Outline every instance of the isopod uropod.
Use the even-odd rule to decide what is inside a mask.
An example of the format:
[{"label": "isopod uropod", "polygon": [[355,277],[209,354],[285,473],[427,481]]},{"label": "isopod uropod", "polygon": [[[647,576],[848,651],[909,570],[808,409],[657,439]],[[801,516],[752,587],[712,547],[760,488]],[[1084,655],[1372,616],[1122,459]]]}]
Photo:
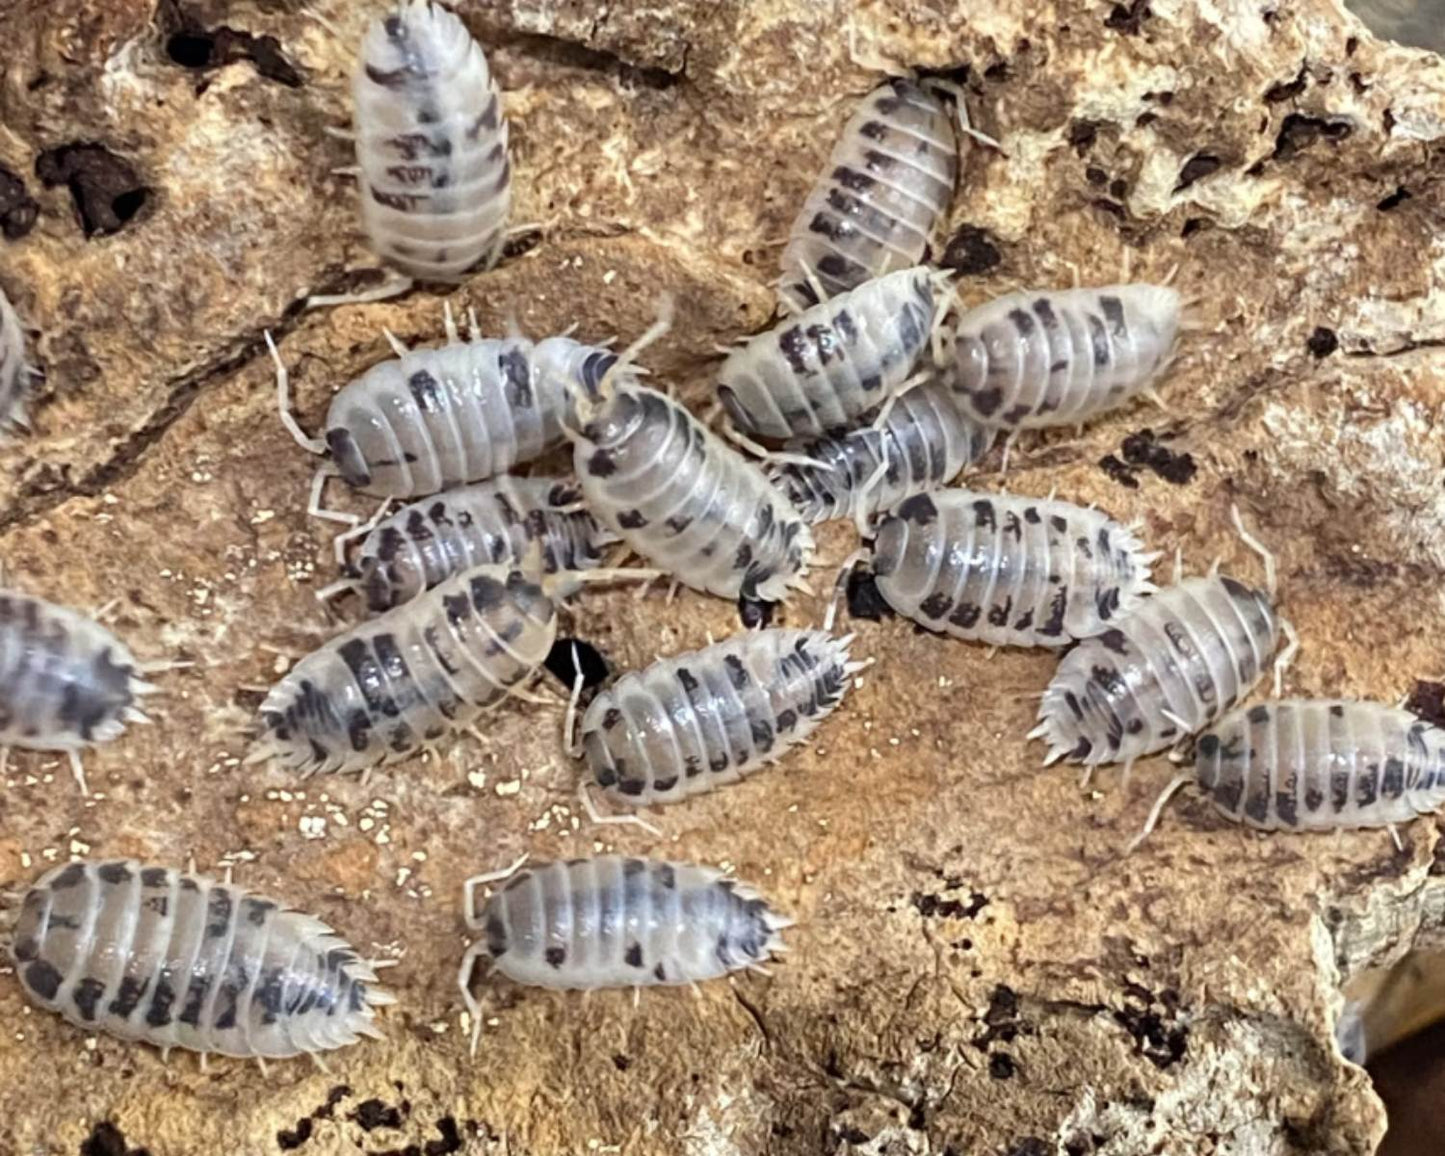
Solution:
[{"label": "isopod uropod", "polygon": [[[964,417],[945,386],[930,382],[900,394],[880,425],[869,424],[831,437],[791,441],[783,448],[792,458],[769,466],[769,476],[811,524],[844,517],[860,518],[891,507],[906,498],[947,484],[964,468],[981,458],[993,441],[994,431]],[[800,457],[813,460],[811,465],[795,460]]]},{"label": "isopod uropod", "polygon": [[450,490],[412,504],[387,516],[366,535],[351,568],[355,577],[337,585],[359,589],[373,612],[389,610],[456,574],[481,564],[521,563],[531,542],[539,544],[541,567],[547,572],[589,569],[601,564],[601,549],[617,539],[581,506],[581,492],[572,481],[555,478],[504,476],[491,481]]},{"label": "isopod uropod", "polygon": [[[779,932],[793,922],[776,914],[751,888],[704,866],[608,855],[535,865],[519,871],[476,876],[463,886],[467,927],[485,934],[465,952],[458,981],[474,1025],[473,1048],[481,1026],[478,1003],[469,988],[476,958],[485,952],[503,974],[517,983],[559,989],[584,989],[686,984],[716,978],[737,970],[756,967],[783,948]],[[476,886],[509,876],[479,913],[473,899]]]},{"label": "isopod uropod", "polygon": [[842,430],[913,383],[914,367],[927,347],[934,327],[938,283],[947,276],[916,266],[884,275],[786,320],[733,350],[719,369],[718,397],[733,424],[745,434],[771,438],[820,435]]},{"label": "isopod uropod", "polygon": [[945,323],[943,332],[953,348],[942,375],[967,415],[984,424],[1013,429],[1076,424],[1123,403],[1149,388],[1170,363],[1180,322],[1181,299],[1176,290],[1148,283],[1105,287],[1017,292],[1000,297]]},{"label": "isopod uropod", "polygon": [[246,1058],[282,1058],[343,1047],[363,1036],[380,1037],[373,1009],[396,1001],[375,985],[375,970],[323,922],[231,885],[202,876],[126,860],[72,862],[48,871],[25,895],[11,949],[21,983],[32,1000],[82,1029],[147,1042],[168,1051],[173,1047]]},{"label": "isopod uropod", "polygon": [[1061,647],[1078,638],[1097,634],[1134,610],[1143,596],[1156,588],[1149,580],[1149,564],[1156,555],[1145,554],[1133,531],[1098,511],[1059,501],[957,489],[912,496],[876,524],[871,565],[880,594],[895,611],[934,631],[997,645]]},{"label": "isopod uropod", "polygon": [[502,112],[501,97],[482,50],[455,14],[433,0],[402,0],[394,12],[371,23],[363,39],[353,80],[356,145],[363,224],[373,247],[381,257],[410,278],[432,281],[455,280],[473,268],[492,266],[500,255],[510,209],[511,183],[507,122]]},{"label": "isopod uropod", "polygon": [[1161,795],[1139,840],[1152,830],[1169,795],[1192,778],[1223,815],[1262,830],[1330,830],[1390,826],[1438,810],[1445,801],[1445,732],[1406,710],[1364,701],[1289,699],[1236,708],[1196,738],[1193,774],[1176,777]]},{"label": "isopod uropod", "polygon": [[83,749],[118,738],[127,723],[150,721],[138,708],[138,699],[156,689],[140,675],[166,668],[171,664],[139,665],[129,649],[106,628],[75,610],[17,592],[0,590],[0,746],[68,753],[81,792],[88,792],[79,754]]},{"label": "isopod uropod", "polygon": [[781,295],[799,310],[818,303],[818,286],[828,298],[853,289],[867,280],[927,261],[938,226],[952,200],[959,166],[958,141],[950,112],[936,94],[915,80],[894,77],[868,95],[845,125],[820,178],[813,187],[793,225],[782,258]]},{"label": "isopod uropod", "polygon": [[31,370],[26,364],[24,335],[18,316],[5,294],[0,289],[0,433],[5,433],[15,427],[28,427],[25,405]]},{"label": "isopod uropod", "polygon": [[580,749],[597,784],[615,796],[638,807],[675,801],[735,781],[772,762],[805,739],[841,701],[852,673],[863,665],[849,660],[851,636],[839,639],[825,632],[776,628],[741,634],[697,651],[663,659],[642,670],[628,673],[594,697],[581,722]]}]

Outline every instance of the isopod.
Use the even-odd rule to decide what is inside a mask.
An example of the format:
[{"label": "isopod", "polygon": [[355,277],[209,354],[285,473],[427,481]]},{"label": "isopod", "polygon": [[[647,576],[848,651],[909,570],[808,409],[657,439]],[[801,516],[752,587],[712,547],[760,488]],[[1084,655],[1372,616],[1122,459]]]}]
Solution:
[{"label": "isopod", "polygon": [[[994,431],[964,417],[945,386],[930,382],[901,394],[879,425],[868,424],[834,436],[788,442],[784,448],[790,459],[769,466],[768,474],[810,524],[846,517],[862,518],[893,506],[912,495],[936,489],[950,482],[959,472],[982,457],[992,443]],[[795,459],[811,459],[811,465]]]},{"label": "isopod", "polygon": [[795,221],[782,256],[781,295],[799,310],[817,303],[819,286],[827,298],[852,290],[869,279],[926,262],[939,226],[952,201],[959,168],[958,139],[948,109],[933,91],[913,79],[894,77],[868,95],[845,125],[824,170]]},{"label": "isopod", "polygon": [[640,671],[630,672],[596,695],[581,721],[580,749],[597,784],[612,795],[637,806],[673,802],[740,779],[773,762],[807,738],[843,698],[851,674],[863,665],[849,660],[850,636],[840,639],[822,631],[775,628],[741,634],[699,650],[661,660]]},{"label": "isopod", "polygon": [[1445,801],[1445,732],[1406,710],[1368,701],[1287,699],[1234,709],[1196,738],[1193,773],[1177,777],[1161,795],[1138,842],[1152,830],[1169,796],[1192,778],[1221,814],[1258,829],[1312,831],[1381,827],[1392,826],[1438,810]]},{"label": "isopod", "polygon": [[782,601],[792,586],[801,586],[814,547],[811,529],[757,466],[714,435],[676,400],[615,374],[577,402],[578,425],[567,430],[574,447],[574,469],[591,511],[642,557],[693,589],[732,599],[763,602]]},{"label": "isopod", "polygon": [[[458,984],[477,1031],[480,1027],[479,1007],[469,987],[475,960],[485,952],[504,975],[520,984],[565,990],[691,984],[753,967],[784,950],[779,932],[793,922],[776,914],[753,889],[705,866],[604,855],[473,877],[463,887],[467,927],[485,932],[464,954]],[[473,896],[478,885],[509,876],[504,886],[477,913]]]},{"label": "isopod", "polygon": [[771,438],[821,435],[841,430],[916,382],[913,372],[933,333],[938,285],[945,276],[920,266],[889,273],[818,305],[753,338],[731,352],[719,370],[718,398],[735,426],[745,434]]},{"label": "isopod", "polygon": [[373,1016],[376,1008],[396,1001],[376,985],[374,969],[322,921],[208,877],[126,860],[77,861],[49,870],[25,895],[11,948],[21,983],[31,1000],[81,1029],[149,1043],[168,1052],[172,1047],[243,1058],[283,1058],[341,1048],[364,1036],[382,1038]]},{"label": "isopod", "polygon": [[521,563],[530,543],[540,544],[540,561],[545,572],[589,569],[601,565],[601,550],[617,539],[582,508],[580,491],[571,481],[543,477],[521,478],[506,476],[487,482],[451,490],[404,507],[382,520],[365,538],[353,563],[354,578],[339,585],[359,589],[372,612],[389,610],[462,571],[484,564]]},{"label": "isopod", "polygon": [[151,721],[139,710],[139,699],[156,689],[140,675],[168,668],[171,664],[140,665],[126,645],[103,626],[75,610],[18,592],[0,590],[0,746],[67,753],[82,793],[88,793],[80,757],[81,750],[116,739],[129,723]]},{"label": "isopod", "polygon": [[353,79],[354,119],[363,226],[376,253],[408,277],[425,281],[454,281],[472,269],[494,265],[501,253],[511,203],[511,170],[508,152],[508,125],[502,111],[501,97],[483,51],[454,12],[433,0],[402,0],[392,13],[371,23],[363,39]]},{"label": "isopod", "polygon": [[[329,454],[335,471],[350,485],[368,493],[401,499],[425,496],[504,473],[543,454],[563,439],[562,421],[571,391],[595,386],[618,359],[610,351],[557,336],[535,343],[522,338],[482,339],[473,325],[472,340],[461,342],[448,311],[446,345],[406,352],[376,365],[341,389],[331,400],[323,438],[308,438],[289,412],[289,375],[268,333],[267,338],[276,367],[278,397],[283,423],[298,443],[311,454]],[[320,509],[320,490],[331,470],[324,465],[316,477],[309,513],[355,523],[355,518]]]},{"label": "isopod", "polygon": [[944,325],[944,332],[953,349],[942,374],[965,413],[983,424],[1012,429],[1076,424],[1122,404],[1150,388],[1170,363],[1180,322],[1181,300],[1175,289],[1146,283],[1104,287],[1018,292],[999,297]]},{"label": "isopod", "polygon": [[[557,632],[555,596],[569,592],[584,580],[612,581],[619,573],[601,570],[533,577],[508,567],[482,566],[449,578],[413,600],[346,631],[300,661],[269,693],[259,709],[262,733],[246,762],[272,758],[303,774],[364,771],[404,759],[431,746],[447,734],[470,727],[486,708],[522,691],[522,685],[546,659]],[[655,571],[626,571],[626,576],[653,577]]]},{"label": "isopod", "polygon": [[8,432],[16,427],[28,427],[25,405],[32,369],[26,364],[24,334],[18,316],[4,292],[0,289],[0,433]]},{"label": "isopod", "polygon": [[1110,623],[1133,612],[1144,595],[1156,589],[1149,579],[1149,565],[1155,555],[1145,553],[1133,531],[1099,511],[1060,501],[957,489],[910,497],[876,524],[871,566],[879,592],[894,610],[927,628],[956,637],[1000,645],[1059,647],[1106,630]]}]

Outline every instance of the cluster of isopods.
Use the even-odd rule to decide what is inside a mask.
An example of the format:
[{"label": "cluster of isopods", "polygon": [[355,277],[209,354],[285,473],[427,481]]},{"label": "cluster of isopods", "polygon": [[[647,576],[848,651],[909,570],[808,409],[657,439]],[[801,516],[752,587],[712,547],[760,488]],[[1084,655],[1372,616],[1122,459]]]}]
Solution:
[{"label": "cluster of isopods", "polygon": [[[1194,738],[1194,778],[1224,813],[1264,829],[1390,825],[1445,802],[1445,733],[1403,711],[1365,702],[1281,701],[1242,707],[1289,628],[1275,608],[1272,558],[1265,589],[1216,572],[1156,588],[1137,528],[1064,501],[946,487],[1002,434],[1083,422],[1151,391],[1174,358],[1182,301],[1170,287],[1143,284],[1014,293],[966,311],[928,260],[958,180],[962,134],[992,144],[969,126],[961,92],[941,80],[894,78],[863,99],[804,206],[782,257],[781,322],[729,351],[717,374],[721,436],[666,392],[644,386],[635,357],[666,321],[621,354],[567,337],[462,338],[448,309],[445,345],[397,352],[334,395],[321,438],[309,437],[290,414],[286,365],[272,343],[282,421],[305,450],[323,456],[308,510],[350,524],[336,541],[345,576],[324,595],[358,594],[372,615],[296,663],[263,700],[251,762],[271,760],[302,774],[371,771],[447,743],[528,686],[557,642],[558,604],[591,583],[660,577],[739,603],[746,617],[804,587],[816,522],[853,517],[864,535],[862,558],[886,604],[931,631],[996,645],[1068,648],[1042,697],[1037,730],[1051,762],[1126,763]],[[391,1001],[369,963],[318,920],[192,872],[119,860],[69,863],[42,876],[23,900],[11,950],[29,995],[78,1025],[160,1045],[262,1059],[325,1051],[377,1033],[373,1009]],[[353,83],[362,220],[374,250],[395,272],[381,294],[490,267],[503,251],[512,192],[507,119],[484,54],[459,18],[434,0],[408,0],[366,30]],[[470,980],[479,955],[518,983],[565,988],[693,983],[762,964],[784,950],[779,933],[790,922],[747,886],[705,866],[600,855],[476,876],[464,885],[465,923],[482,934],[463,956],[458,981],[477,1036],[482,1021]],[[824,629],[759,628],[620,676],[566,721],[567,746],[613,802],[632,808],[676,802],[755,773],[807,738],[840,703],[858,668],[829,614]],[[149,686],[125,646],[88,618],[24,595],[0,594],[0,742],[73,753],[116,736]],[[23,421],[24,353],[19,322],[0,296],[0,422]],[[322,507],[331,477],[385,501],[369,522]],[[565,445],[575,477],[514,474]],[[626,547],[651,568],[618,569],[605,554]],[[502,883],[479,912],[475,889]]]}]

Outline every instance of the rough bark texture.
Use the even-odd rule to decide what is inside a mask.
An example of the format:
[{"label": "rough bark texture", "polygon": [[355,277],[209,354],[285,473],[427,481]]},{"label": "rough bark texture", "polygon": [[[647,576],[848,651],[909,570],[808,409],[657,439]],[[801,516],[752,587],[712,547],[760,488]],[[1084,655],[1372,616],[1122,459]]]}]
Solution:
[{"label": "rough bark texture", "polygon": [[[0,554],[14,586],[82,607],[119,599],[115,626],[142,653],[197,661],[168,677],[159,721],[90,756],[88,801],[56,760],[18,753],[0,790],[0,886],[19,887],[53,861],[84,852],[237,867],[240,880],[326,917],[368,953],[402,954],[387,1038],[312,1064],[197,1063],[81,1033],[27,1007],[12,976],[0,977],[0,1152],[647,1153],[1349,1154],[1372,1153],[1385,1121],[1366,1077],[1332,1050],[1339,979],[1442,939],[1436,823],[1416,822],[1400,855],[1382,832],[1284,839],[1245,834],[1187,795],[1139,853],[1122,852],[1172,768],[1154,758],[1088,792],[1023,741],[1051,656],[951,644],[896,619],[857,622],[858,651],[878,661],[811,748],[748,783],[665,813],[661,843],[635,830],[575,828],[575,769],[561,752],[561,710],[518,704],[438,762],[415,761],[359,781],[307,781],[237,764],[259,689],[336,627],[312,597],[330,570],[327,532],[302,512],[313,466],[277,423],[262,329],[276,333],[313,429],[331,390],[386,354],[382,325],[413,342],[440,337],[440,300],[421,291],[392,304],[302,312],[296,302],[367,267],[341,142],[323,131],[346,120],[349,48],[382,3],[315,2],[342,42],[293,1],[9,0],[0,105],[5,224],[0,281],[38,337],[37,433],[0,451]],[[489,329],[635,336],[665,287],[679,298],[677,326],[646,360],[694,400],[706,396],[715,345],[766,324],[779,242],[855,100],[887,69],[942,68],[965,80],[975,123],[1007,152],[969,151],[945,252],[971,302],[1020,286],[1177,275],[1196,320],[1157,411],[1144,404],[1087,428],[1020,444],[1008,487],[1100,504],[1198,571],[1217,558],[1258,573],[1227,523],[1232,501],[1279,554],[1283,606],[1304,640],[1289,691],[1396,699],[1440,666],[1445,370],[1445,62],[1376,40],[1331,0],[976,1],[502,0],[461,5],[509,93],[519,221],[543,225],[542,241],[459,290]],[[800,921],[777,975],[680,991],[566,997],[490,982],[482,1050],[468,1061],[455,988],[462,878],[518,855],[576,856],[604,846],[733,865]],[[591,593],[574,607],[572,630],[628,666],[736,629],[735,609],[712,599]],[[854,543],[849,526],[822,533],[820,591]],[[819,622],[823,598],[790,605],[787,622]]]}]

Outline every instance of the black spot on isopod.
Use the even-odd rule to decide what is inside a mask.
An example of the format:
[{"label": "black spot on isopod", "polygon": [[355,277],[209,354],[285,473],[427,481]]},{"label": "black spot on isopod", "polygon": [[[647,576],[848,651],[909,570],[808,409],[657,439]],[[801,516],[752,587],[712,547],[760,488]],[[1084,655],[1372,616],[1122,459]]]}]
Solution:
[{"label": "black spot on isopod", "polygon": [[131,164],[99,143],[81,141],[55,147],[40,154],[35,165],[35,173],[47,187],[68,186],[83,230],[87,238],[116,233],[139,212],[149,198],[151,190],[142,183]]},{"label": "black spot on isopod", "polygon": [[86,873],[84,863],[71,863],[57,874],[49,883],[49,887],[53,890],[67,889],[76,885],[84,878]]},{"label": "black spot on isopod", "polygon": [[629,966],[638,967],[645,967],[642,948],[640,943],[633,942],[627,949],[625,953],[625,961]]},{"label": "black spot on isopod", "polygon": [[603,449],[597,449],[587,461],[587,469],[590,474],[596,477],[609,477],[616,473],[616,465],[615,461],[609,452]]},{"label": "black spot on isopod", "polygon": [[989,417],[997,411],[1003,400],[1003,393],[1000,388],[992,387],[973,392],[970,397],[974,409],[984,417]]},{"label": "black spot on isopod", "polygon": [[671,864],[661,863],[656,866],[655,874],[660,885],[665,889],[674,889],[676,885],[675,871]]},{"label": "black spot on isopod", "polygon": [[109,862],[100,865],[96,872],[98,878],[104,883],[115,885],[127,882],[132,878],[132,873],[124,862]]},{"label": "black spot on isopod", "polygon": [[26,987],[43,1000],[53,1000],[63,980],[61,973],[46,960],[38,960],[29,964],[24,971],[24,982]]},{"label": "black spot on isopod", "polygon": [[622,510],[617,516],[618,524],[624,529],[640,529],[648,526],[648,519],[638,509]]},{"label": "black spot on isopod", "polygon": [[653,969],[653,976],[660,982],[665,982],[667,978],[664,963],[659,961]]}]

